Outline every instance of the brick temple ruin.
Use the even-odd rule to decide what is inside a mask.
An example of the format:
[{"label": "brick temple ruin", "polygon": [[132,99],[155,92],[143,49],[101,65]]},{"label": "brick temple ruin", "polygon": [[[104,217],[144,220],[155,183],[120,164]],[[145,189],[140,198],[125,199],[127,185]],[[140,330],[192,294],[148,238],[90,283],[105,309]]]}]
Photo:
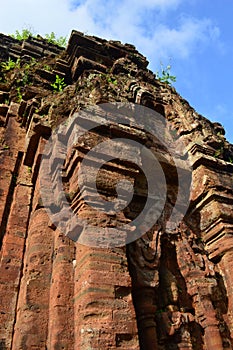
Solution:
[{"label": "brick temple ruin", "polygon": [[[147,69],[148,61],[132,45],[98,38],[73,31],[70,37],[67,48],[63,49],[39,37],[20,41],[0,34],[0,62],[9,62],[8,58],[17,63],[12,69],[1,66],[0,75],[0,239],[1,243],[0,268],[0,350],[71,350],[112,349],[139,350],[196,349],[194,350],[233,349],[233,146],[225,140],[223,127],[218,123],[213,123],[200,115],[169,85],[159,81],[151,71]],[[62,234],[50,220],[41,198],[39,178],[41,157],[45,143],[56,126],[87,106],[116,101],[128,102],[147,107],[165,117],[187,148],[192,168],[192,186],[188,211],[180,224],[174,229],[166,230],[166,212],[146,234],[123,247],[101,248],[79,244]],[[71,206],[77,214],[88,219],[89,224],[97,227],[117,227],[118,221],[127,222],[136,215],[146,194],[141,189],[145,184],[138,170],[129,163],[113,161],[102,170],[98,191],[106,197],[114,192],[115,179],[129,177],[138,190],[128,211],[119,216],[97,215],[78,194],[77,169],[87,151],[99,140],[120,137],[130,138],[142,143],[154,151],[157,146],[151,135],[137,127],[114,122],[110,125],[93,129],[82,143],[76,145],[71,153],[67,153],[63,173],[66,194]],[[168,182],[170,193],[169,207],[174,204],[172,200],[177,183],[171,176]],[[61,90],[56,92],[51,85],[55,82],[57,76],[65,80]],[[168,161],[165,166],[173,168]]]}]

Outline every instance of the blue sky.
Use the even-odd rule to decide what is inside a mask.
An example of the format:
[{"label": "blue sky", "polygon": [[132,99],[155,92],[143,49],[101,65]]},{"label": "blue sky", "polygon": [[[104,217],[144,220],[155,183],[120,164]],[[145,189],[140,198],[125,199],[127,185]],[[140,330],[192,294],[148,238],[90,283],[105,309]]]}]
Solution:
[{"label": "blue sky", "polygon": [[174,85],[178,92],[201,114],[211,120],[221,122],[226,130],[226,138],[233,143],[233,110],[231,104],[233,93],[232,85],[233,69],[232,61],[233,53],[232,37],[233,23],[233,0],[125,0],[121,1],[111,0],[106,1],[94,0],[41,0],[37,2],[30,0],[0,0],[1,12],[0,32],[7,34],[13,33],[18,29],[29,27],[36,33],[43,35],[53,31],[59,36],[69,36],[72,29],[79,30],[91,35],[96,35],[108,39],[115,39],[134,44],[140,52],[146,56],[150,62],[149,68],[156,72],[160,67],[160,61],[165,65],[172,64],[171,73],[177,76],[177,81]]}]

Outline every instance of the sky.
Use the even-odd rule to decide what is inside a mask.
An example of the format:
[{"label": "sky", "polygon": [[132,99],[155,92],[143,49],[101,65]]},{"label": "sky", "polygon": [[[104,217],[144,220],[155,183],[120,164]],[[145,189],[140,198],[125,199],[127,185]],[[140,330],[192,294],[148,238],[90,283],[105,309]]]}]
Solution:
[{"label": "sky", "polygon": [[232,38],[233,26],[233,0],[107,0],[42,0],[38,1],[26,0],[0,0],[1,15],[0,32],[6,34],[11,34],[24,28],[29,28],[36,34],[44,35],[53,31],[58,36],[69,36],[73,29],[81,31],[87,34],[134,44],[139,51],[146,56],[150,63],[149,67],[154,73],[160,69],[161,63],[165,66],[171,65],[171,74],[176,76],[177,80],[174,86],[179,94],[189,102],[196,111],[212,121],[218,121],[223,125],[226,131],[226,138],[233,144],[233,109],[231,105],[233,98],[232,80],[233,76],[233,66],[232,62],[233,52]]}]

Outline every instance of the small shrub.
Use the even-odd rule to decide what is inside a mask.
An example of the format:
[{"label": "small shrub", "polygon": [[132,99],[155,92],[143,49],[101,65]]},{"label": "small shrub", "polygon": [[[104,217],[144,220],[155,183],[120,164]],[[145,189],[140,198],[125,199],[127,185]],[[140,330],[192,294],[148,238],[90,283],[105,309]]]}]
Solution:
[{"label": "small shrub", "polygon": [[45,34],[45,36],[46,40],[50,43],[55,44],[62,47],[66,47],[67,43],[67,37],[62,37],[64,36],[58,37],[57,38],[54,32],[49,33],[51,34]]},{"label": "small shrub", "polygon": [[23,98],[21,90],[21,88],[19,87],[16,88],[17,92],[17,99],[19,103],[21,102]]},{"label": "small shrub", "polygon": [[48,71],[52,71],[52,67],[46,64],[43,66],[43,70],[44,69]]},{"label": "small shrub", "polygon": [[[26,40],[30,37],[36,37],[36,36],[32,30],[31,28],[23,28],[21,31],[17,30],[16,30],[14,34],[10,34],[11,37],[20,41],[25,40]],[[66,47],[67,43],[67,37],[59,36],[61,37],[56,37],[55,33],[53,32],[49,33],[51,34],[45,34],[45,39],[50,43],[52,43],[62,47]]]},{"label": "small shrub", "polygon": [[64,83],[64,78],[62,78],[58,75],[56,75],[56,79],[54,83],[52,84],[51,85],[51,86],[54,90],[59,92],[63,91],[66,86],[65,81]]},{"label": "small shrub", "polygon": [[171,67],[169,64],[165,69],[162,63],[161,66],[160,73],[158,70],[156,73],[156,78],[160,81],[165,83],[169,85],[171,85],[172,82],[176,82],[176,76],[170,74]]},{"label": "small shrub", "polygon": [[32,68],[36,63],[36,60],[33,58],[31,58],[31,61],[27,63],[24,64],[22,68],[24,69],[19,73],[21,74],[21,78],[19,80],[19,85],[26,86],[27,84],[31,84],[30,79],[31,81],[31,74],[30,72]]},{"label": "small shrub", "polygon": [[24,40],[28,39],[31,35],[32,38],[34,36],[33,32],[29,29],[27,28],[23,28],[21,32],[18,30],[17,30],[14,32],[16,33],[9,35],[13,38],[21,41]]},{"label": "small shrub", "polygon": [[16,62],[9,58],[7,62],[2,62],[1,65],[2,70],[7,71],[9,71],[17,67],[20,67],[20,59],[16,59],[18,60]]},{"label": "small shrub", "polygon": [[217,158],[223,155],[224,150],[223,146],[220,146],[219,149],[216,150],[214,156],[216,158]]},{"label": "small shrub", "polygon": [[111,78],[113,77],[108,77],[107,80],[108,82],[113,84],[116,85],[117,85],[117,79]]}]

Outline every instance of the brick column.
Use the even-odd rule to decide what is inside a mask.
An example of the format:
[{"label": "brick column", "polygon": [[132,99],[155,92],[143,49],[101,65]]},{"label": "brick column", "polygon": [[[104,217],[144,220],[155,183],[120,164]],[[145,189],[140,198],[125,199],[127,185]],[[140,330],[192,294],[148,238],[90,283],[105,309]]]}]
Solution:
[{"label": "brick column", "polygon": [[48,227],[48,217],[45,209],[37,209],[31,216],[25,254],[23,274],[20,287],[14,336],[13,341],[12,350],[25,349],[25,350],[38,349],[45,349],[47,339],[49,312],[49,303],[51,275],[53,240],[53,230]]},{"label": "brick column", "polygon": [[137,334],[136,318],[132,302],[130,277],[128,271],[127,260],[124,248],[106,249],[96,249],[77,244],[76,255],[75,282],[74,307],[75,341],[75,348],[85,350],[92,349],[114,349],[118,347],[124,349],[139,350]]},{"label": "brick column", "polygon": [[53,260],[51,281],[49,303],[48,339],[47,344],[48,349],[55,349],[64,347],[64,349],[74,349],[74,310],[73,306],[74,280],[74,273],[75,265],[74,261],[75,251],[74,242],[65,236],[57,230],[54,233],[54,237]]}]

